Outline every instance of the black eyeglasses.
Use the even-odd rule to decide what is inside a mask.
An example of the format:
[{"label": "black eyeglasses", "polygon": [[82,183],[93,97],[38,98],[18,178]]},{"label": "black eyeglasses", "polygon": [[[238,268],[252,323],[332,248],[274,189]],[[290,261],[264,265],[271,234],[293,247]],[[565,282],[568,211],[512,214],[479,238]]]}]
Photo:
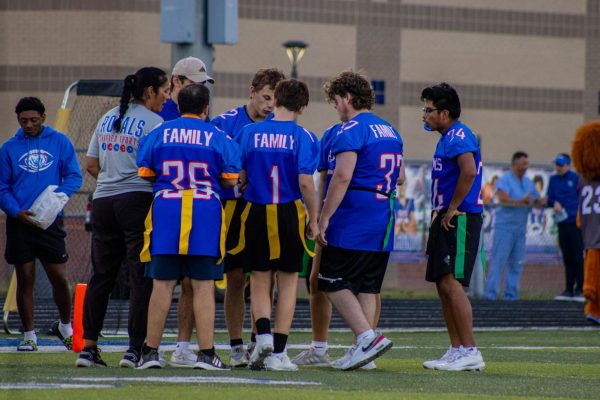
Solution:
[{"label": "black eyeglasses", "polygon": [[444,111],[436,108],[423,107],[425,108],[421,108],[421,111],[425,114],[427,115],[434,111]]}]

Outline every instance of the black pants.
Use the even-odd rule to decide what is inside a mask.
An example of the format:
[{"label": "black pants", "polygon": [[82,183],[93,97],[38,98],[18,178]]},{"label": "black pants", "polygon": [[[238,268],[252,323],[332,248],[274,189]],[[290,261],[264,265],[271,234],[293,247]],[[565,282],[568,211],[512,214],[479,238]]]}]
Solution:
[{"label": "black pants", "polygon": [[562,254],[565,267],[566,291],[573,293],[574,291],[578,292],[582,292],[583,286],[584,270],[583,266],[584,262],[583,256],[584,246],[581,231],[577,227],[575,222],[563,222],[558,224],[558,229],[559,243]]},{"label": "black pants", "polygon": [[83,323],[85,339],[97,340],[103,325],[109,297],[119,274],[120,268],[124,268],[129,272],[130,294],[128,323],[129,345],[136,347],[142,346],[146,337],[148,306],[152,288],[152,280],[144,276],[144,264],[140,262],[139,257],[143,244],[144,222],[153,198],[152,193],[142,192],[133,192],[93,200],[92,207],[93,211],[92,258],[93,274],[88,285],[85,298]]}]

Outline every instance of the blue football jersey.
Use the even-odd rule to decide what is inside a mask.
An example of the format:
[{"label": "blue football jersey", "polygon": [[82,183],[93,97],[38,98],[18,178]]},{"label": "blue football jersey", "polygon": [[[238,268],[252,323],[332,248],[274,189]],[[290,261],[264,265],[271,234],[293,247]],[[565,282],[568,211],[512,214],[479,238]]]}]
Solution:
[{"label": "blue football jersey", "polygon": [[477,174],[474,182],[468,194],[457,209],[463,212],[480,213],[483,209],[483,201],[481,197],[482,167],[481,155],[477,139],[470,129],[461,122],[457,120],[439,140],[433,157],[431,178],[432,210],[448,209],[458,181],[460,170],[457,161],[457,156],[469,152],[473,152]]},{"label": "blue football jersey", "polygon": [[[232,138],[236,138],[245,126],[254,122],[247,113],[246,106],[241,106],[228,111],[214,118],[211,123],[223,131]],[[231,188],[223,189],[220,194],[222,199],[234,199],[242,196],[238,186]]]},{"label": "blue football jersey", "polygon": [[164,123],[150,133],[142,142],[137,158],[140,176],[157,178],[153,188],[155,197],[152,209],[152,230],[150,238],[150,254],[181,254],[219,256],[221,248],[222,210],[218,194],[221,189],[220,183],[221,179],[237,179],[240,168],[239,148],[233,140],[213,125],[194,117],[185,116]]},{"label": "blue football jersey", "polygon": [[341,203],[331,218],[326,235],[328,242],[334,246],[348,249],[372,251],[391,251],[393,246],[393,228],[386,238],[391,217],[393,222],[393,197],[403,160],[403,144],[400,134],[387,122],[370,112],[360,113],[342,126],[333,139],[330,152],[335,156],[341,153],[351,151],[357,153],[357,161],[349,187]]},{"label": "blue football jersey", "polygon": [[248,184],[243,198],[253,203],[262,204],[276,204],[292,202],[302,197],[299,186],[298,174],[305,174],[312,175],[317,168],[319,146],[317,138],[314,134],[292,121],[282,121],[270,120],[248,125],[244,128],[242,134],[238,136],[242,158],[242,168],[247,172]]},{"label": "blue football jersey", "polygon": [[342,127],[342,123],[339,123],[332,126],[326,130],[321,138],[320,145],[320,153],[319,162],[317,168],[319,172],[323,171],[327,171],[327,178],[324,193],[326,193],[332,176],[335,168],[335,157],[331,151],[331,147],[333,140],[336,136],[338,132]]}]

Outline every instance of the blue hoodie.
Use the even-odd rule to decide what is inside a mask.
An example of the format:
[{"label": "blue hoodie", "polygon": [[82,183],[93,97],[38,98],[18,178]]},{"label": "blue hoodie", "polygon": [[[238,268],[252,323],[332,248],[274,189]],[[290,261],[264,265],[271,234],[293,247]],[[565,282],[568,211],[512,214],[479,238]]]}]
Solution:
[{"label": "blue hoodie", "polygon": [[28,137],[21,129],[0,148],[0,208],[10,216],[16,217],[19,211],[29,209],[39,194],[49,185],[59,185],[55,192],[62,192],[70,196],[80,188],[83,180],[73,145],[65,135],[47,126],[43,126],[40,134],[35,137]]}]

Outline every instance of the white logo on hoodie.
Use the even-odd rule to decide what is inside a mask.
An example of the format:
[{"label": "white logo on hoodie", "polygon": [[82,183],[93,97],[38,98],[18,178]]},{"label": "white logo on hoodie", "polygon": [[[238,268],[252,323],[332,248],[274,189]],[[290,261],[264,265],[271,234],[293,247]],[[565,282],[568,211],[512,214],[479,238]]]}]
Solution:
[{"label": "white logo on hoodie", "polygon": [[26,153],[21,156],[18,161],[18,164],[20,168],[28,172],[38,172],[43,171],[47,169],[53,164],[54,160],[54,156],[48,152],[44,150],[38,149],[32,149]]}]

